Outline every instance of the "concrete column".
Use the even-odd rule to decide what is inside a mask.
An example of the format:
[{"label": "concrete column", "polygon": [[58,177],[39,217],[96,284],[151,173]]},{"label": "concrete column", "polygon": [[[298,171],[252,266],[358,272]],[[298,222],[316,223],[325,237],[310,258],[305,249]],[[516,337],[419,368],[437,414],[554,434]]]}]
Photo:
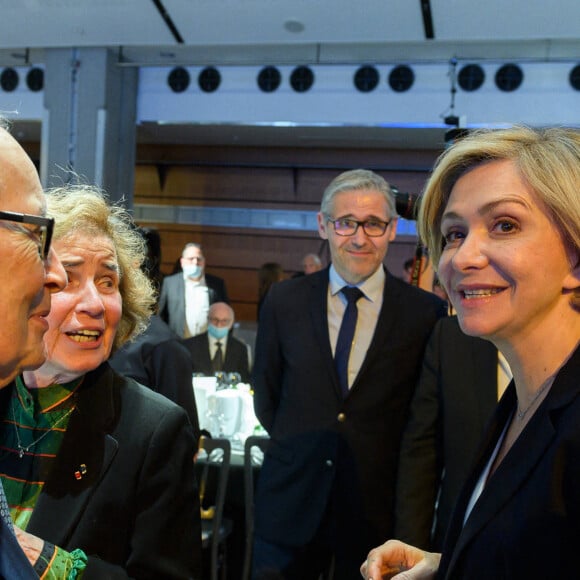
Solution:
[{"label": "concrete column", "polygon": [[138,80],[138,69],[118,67],[114,51],[104,48],[65,48],[45,50],[45,70],[44,109],[41,146],[41,181],[46,188],[77,180],[102,187],[113,200],[124,199],[127,207],[132,208],[133,196],[136,138],[136,111]]}]

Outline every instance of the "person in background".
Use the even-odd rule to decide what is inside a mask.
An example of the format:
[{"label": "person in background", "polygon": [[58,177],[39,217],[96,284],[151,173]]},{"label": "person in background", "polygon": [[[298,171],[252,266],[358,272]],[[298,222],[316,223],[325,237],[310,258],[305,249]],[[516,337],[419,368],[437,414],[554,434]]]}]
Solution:
[{"label": "person in background", "polygon": [[199,440],[200,432],[196,401],[192,387],[192,364],[191,355],[180,339],[158,315],[153,314],[146,329],[134,339],[127,342],[114,353],[109,360],[111,367],[119,374],[131,378],[155,391],[181,406],[186,412],[190,420],[196,440]]},{"label": "person in background", "polygon": [[316,254],[312,253],[308,253],[303,257],[301,265],[302,265],[302,270],[295,272],[292,276],[293,278],[298,277],[320,271],[323,267],[320,257]]},{"label": "person in background", "polygon": [[254,579],[277,577],[304,580],[315,579],[334,562],[334,579],[352,580],[372,539],[393,533],[395,480],[399,448],[404,422],[417,379],[426,342],[437,319],[445,314],[444,304],[433,294],[407,285],[390,274],[382,265],[390,244],[395,239],[397,223],[394,197],[386,180],[371,171],[357,170],[341,173],[325,188],[318,217],[319,235],[329,243],[332,266],[316,273],[274,284],[265,299],[258,328],[253,377],[255,413],[272,438],[258,480],[255,504]]},{"label": "person in background", "polygon": [[310,253],[305,255],[302,261],[303,271],[305,275],[311,274],[321,270],[323,268],[322,263],[318,255],[313,253]]},{"label": "person in background", "polygon": [[165,276],[161,270],[162,257],[161,254],[161,238],[158,230],[154,228],[141,226],[138,230],[145,240],[146,244],[147,252],[146,258],[143,267],[147,275],[152,282],[158,296]]},{"label": "person in background", "polygon": [[419,229],[466,335],[488,339],[505,355],[514,377],[500,400],[455,507],[441,554],[424,551],[394,539],[371,551],[360,569],[364,578],[376,580],[399,570],[393,578],[468,578],[472,580],[495,578],[570,578],[577,568],[577,547],[580,534],[580,208],[580,131],[560,128],[534,129],[518,127],[502,130],[476,132],[456,142],[440,158],[428,182],[420,207]]},{"label": "person in background", "polygon": [[[165,396],[185,409],[191,422],[196,440],[200,439],[200,429],[196,402],[192,386],[191,356],[182,343],[180,338],[171,330],[166,322],[157,314],[153,314],[150,318],[146,329],[141,333],[115,351],[109,359],[109,363],[115,371],[124,376],[130,377],[142,384]],[[155,265],[160,263],[160,239],[157,231],[150,228],[138,228],[138,232],[143,236],[147,249],[147,257],[142,267],[144,272],[148,276],[157,291],[160,273]]]},{"label": "person in background", "polygon": [[125,209],[109,205],[99,191],[86,185],[71,185],[48,193],[48,214],[56,220],[53,244],[67,272],[67,286],[54,297],[45,340],[47,359],[39,369],[19,375],[10,388],[0,391],[0,406],[4,410],[0,430],[3,453],[0,459],[0,471],[14,522],[25,532],[30,545],[37,547],[46,566],[42,578],[97,578],[178,579],[200,577],[201,545],[199,502],[195,481],[193,459],[196,448],[191,426],[183,409],[155,392],[113,372],[107,361],[111,353],[145,326],[154,302],[153,285],[136,265],[144,260],[144,244]]},{"label": "person in background", "polygon": [[276,262],[268,262],[261,265],[258,271],[258,292],[257,317],[258,323],[260,318],[260,314],[264,300],[270,289],[273,284],[284,279],[284,272],[282,266]]},{"label": "person in background", "polygon": [[188,243],[184,247],[180,261],[182,271],[167,277],[163,280],[159,301],[158,313],[161,317],[179,337],[186,338],[200,334],[207,330],[207,319],[210,305],[216,302],[229,302],[224,279],[205,273],[205,259],[201,246],[196,243]]},{"label": "person in background", "polygon": [[[0,317],[4,331],[0,335],[0,394],[23,369],[37,368],[46,358],[43,337],[48,328],[46,318],[51,306],[51,294],[63,289],[66,283],[66,275],[51,245],[54,221],[46,217],[46,201],[34,164],[7,130],[5,121],[0,118],[0,246]],[[28,580],[38,577],[44,568],[43,545],[31,545],[25,532],[14,526],[9,513],[2,484],[0,480],[0,577],[12,580]],[[6,409],[3,404],[0,408],[0,416],[5,416]]]},{"label": "person in background", "polygon": [[411,284],[412,280],[413,268],[415,262],[415,258],[410,258],[404,261],[403,267],[403,271],[402,280],[410,284]]},{"label": "person in background", "polygon": [[238,373],[242,383],[249,383],[250,379],[249,362],[249,354],[247,345],[233,336],[231,330],[235,321],[233,309],[227,303],[219,302],[210,306],[208,330],[203,334],[183,340],[183,344],[190,354],[193,373],[201,373],[207,376],[212,376],[215,372]]},{"label": "person in background", "polygon": [[449,316],[438,321],[427,345],[420,378],[413,399],[401,446],[397,481],[395,538],[427,550],[440,550],[456,500],[466,479],[478,446],[490,418],[511,377],[509,365],[491,342],[464,334],[460,328],[456,316]]}]

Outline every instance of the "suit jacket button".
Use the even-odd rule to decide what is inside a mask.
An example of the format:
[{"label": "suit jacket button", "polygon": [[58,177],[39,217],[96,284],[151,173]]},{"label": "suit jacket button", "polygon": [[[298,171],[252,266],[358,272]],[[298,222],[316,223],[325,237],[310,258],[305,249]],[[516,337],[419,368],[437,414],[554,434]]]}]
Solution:
[{"label": "suit jacket button", "polygon": [[329,459],[328,458],[325,463],[327,467],[333,467],[333,461]]},{"label": "suit jacket button", "polygon": [[344,422],[346,419],[346,415],[343,413],[339,413],[337,417],[337,420],[340,422]]}]

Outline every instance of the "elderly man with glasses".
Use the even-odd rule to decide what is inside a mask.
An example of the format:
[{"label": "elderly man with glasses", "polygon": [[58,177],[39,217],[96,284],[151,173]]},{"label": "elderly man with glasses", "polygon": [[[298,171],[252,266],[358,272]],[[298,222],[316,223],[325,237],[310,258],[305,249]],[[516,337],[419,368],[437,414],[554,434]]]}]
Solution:
[{"label": "elderly man with glasses", "polygon": [[[34,165],[19,144],[7,133],[0,118],[0,248],[0,318],[2,325],[0,336],[0,389],[6,387],[22,370],[35,368],[44,362],[46,355],[42,338],[48,328],[47,316],[51,305],[51,294],[64,288],[67,279],[64,269],[50,246],[54,221],[43,216],[46,210],[45,197]],[[0,483],[0,578],[23,580],[40,576],[44,565],[45,543],[13,525],[3,489]],[[10,421],[5,409],[0,407],[0,421]]]},{"label": "elderly man with glasses", "polygon": [[319,235],[328,241],[332,263],[328,269],[276,284],[265,300],[258,330],[254,370],[255,408],[259,419],[272,438],[261,472],[257,489],[254,553],[254,578],[278,577],[304,580],[315,579],[334,563],[334,579],[354,579],[370,545],[392,534],[395,481],[401,435],[420,367],[426,341],[436,320],[445,314],[444,303],[432,294],[407,285],[388,272],[382,263],[396,234],[397,220],[394,196],[386,180],[369,170],[352,170],[337,176],[324,191],[318,219]]}]

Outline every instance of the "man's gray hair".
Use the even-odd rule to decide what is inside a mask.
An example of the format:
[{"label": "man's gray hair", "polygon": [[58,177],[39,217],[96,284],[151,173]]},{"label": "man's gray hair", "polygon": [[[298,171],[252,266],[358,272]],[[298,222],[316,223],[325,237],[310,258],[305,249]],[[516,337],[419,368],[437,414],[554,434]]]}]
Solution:
[{"label": "man's gray hair", "polygon": [[331,215],[332,205],[333,200],[336,195],[345,191],[362,190],[369,190],[376,191],[383,194],[389,210],[389,218],[397,217],[395,200],[394,195],[389,185],[383,177],[369,170],[361,169],[356,169],[341,173],[328,185],[323,194],[321,205],[321,212],[326,215]]}]

